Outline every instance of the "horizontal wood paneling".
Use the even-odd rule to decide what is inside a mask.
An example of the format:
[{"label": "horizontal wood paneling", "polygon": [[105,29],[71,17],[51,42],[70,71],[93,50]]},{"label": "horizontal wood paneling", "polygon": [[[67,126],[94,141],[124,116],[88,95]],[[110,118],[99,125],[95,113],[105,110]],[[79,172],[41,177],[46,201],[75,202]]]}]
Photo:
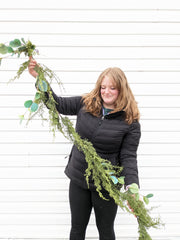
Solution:
[{"label": "horizontal wood paneling", "polygon": [[[130,83],[130,86],[135,96],[143,96],[141,95],[150,96],[178,96],[180,100],[180,83],[174,84],[155,84],[138,83],[140,84],[134,83]],[[4,95],[6,96],[14,94],[19,95],[23,94],[29,96],[31,96],[34,91],[35,91],[34,87],[32,83],[16,84],[13,83],[8,85],[4,83],[5,84],[1,83],[3,84],[0,84],[0,92],[1,96]],[[86,83],[79,83],[81,84],[76,83],[72,83],[68,84],[64,83],[63,85],[65,89],[64,93],[70,95],[82,95],[92,90],[94,86],[94,83],[90,84]],[[54,86],[54,84],[51,85],[54,91],[60,96],[61,92],[58,85]]]},{"label": "horizontal wood paneling", "polygon": [[[46,65],[48,65],[48,61],[50,66],[54,71],[59,71],[57,70],[64,71],[90,71],[94,72],[98,71],[98,72],[102,71],[106,68],[111,67],[121,66],[121,68],[126,70],[133,71],[166,71],[179,71],[179,67],[180,61],[179,59],[171,60],[170,62],[167,58],[167,60],[161,60],[161,61],[153,59],[154,60],[144,59],[138,59],[134,60],[128,59],[122,59],[124,60],[116,59],[113,60],[109,59],[108,61],[105,59],[101,59],[96,61],[87,59],[77,59],[79,60],[66,59],[60,60],[62,59],[57,59],[53,60],[45,60],[42,62]],[[14,59],[10,61],[8,65],[2,64],[1,70],[7,71],[11,69],[14,70],[18,69],[19,64],[23,61],[22,60],[20,61],[16,59],[16,62]]]},{"label": "horizontal wood paneling", "polygon": [[96,9],[100,10],[109,9],[116,9],[114,10],[121,9],[143,9],[141,10],[148,9],[153,9],[157,10],[160,9],[175,10],[180,9],[179,4],[178,6],[179,1],[177,0],[173,0],[170,2],[165,2],[162,0],[157,1],[153,0],[150,2],[144,2],[143,0],[139,0],[137,5],[133,0],[128,0],[125,2],[123,2],[123,5],[118,5],[119,1],[115,0],[113,0],[110,2],[101,0],[97,1],[93,0],[90,2],[83,2],[82,0],[78,0],[75,2],[71,0],[63,0],[60,2],[57,0],[53,0],[50,2],[44,2],[43,4],[34,0],[33,1],[24,3],[24,1],[23,0],[19,0],[18,3],[13,1],[3,3],[3,9],[15,9],[13,10],[20,9],[36,9],[38,8],[42,10],[47,9],[78,9]]},{"label": "horizontal wood paneling", "polygon": [[[5,214],[9,215],[10,214],[18,214],[21,216],[25,214],[28,214],[34,217],[37,215],[38,216],[37,223],[40,225],[39,219],[43,217],[43,216],[39,214],[45,214],[50,217],[49,219],[45,220],[44,221],[45,224],[54,224],[63,225],[69,223],[70,216],[69,204],[66,202],[55,202],[51,203],[45,202],[44,203],[38,202],[40,203],[35,202],[31,203],[31,202],[8,203],[1,202],[0,212],[3,216]],[[149,204],[152,206],[151,207],[156,205],[156,210],[153,210],[153,215],[158,214],[156,213],[161,213],[165,216],[165,213],[174,215],[179,214],[180,210],[179,202],[173,202],[173,207],[168,203],[163,202],[159,202],[159,207],[157,207],[157,203]],[[120,221],[120,220],[123,216],[124,224],[125,226],[130,220],[130,224],[134,224],[136,220],[130,215],[126,213],[120,209],[118,209],[118,215],[117,220]],[[94,218],[92,222],[91,220],[91,224],[93,223],[94,225]],[[174,223],[179,223],[176,221],[174,218]],[[52,214],[57,214],[57,217],[56,217]],[[17,222],[13,222],[13,224],[18,224]],[[53,220],[58,222],[51,222],[51,220],[53,221]],[[31,222],[30,224],[36,224],[32,222]],[[66,213],[69,216],[65,216]],[[63,220],[63,216],[64,218],[64,223]],[[1,219],[3,219],[1,215]],[[9,220],[9,222],[11,221],[13,220]],[[4,225],[6,225],[5,223],[4,221]],[[14,218],[16,217],[15,215]]]},{"label": "horizontal wood paneling", "polygon": [[[140,84],[138,83],[149,84],[163,84],[163,85],[171,83],[172,84],[176,84],[180,83],[180,72],[164,72],[166,73],[159,71],[154,72],[144,71],[130,71],[126,70],[126,75],[129,83],[135,83]],[[57,71],[57,75],[61,78],[59,79],[64,83],[62,84],[71,83],[78,83],[89,84],[95,83],[98,78],[100,74],[100,72],[94,72],[72,71]],[[7,84],[7,87],[9,87],[7,83],[13,78],[16,74],[17,69],[13,71],[14,70],[7,71],[3,71],[1,66],[0,73],[4,75],[2,79],[0,79],[0,83]],[[29,83],[33,84],[35,83],[35,79],[31,77],[27,71],[22,75],[21,79],[16,79],[16,81],[14,81],[14,84],[29,84]],[[2,62],[2,66],[8,63],[4,60]]]},{"label": "horizontal wood paneling", "polygon": [[[61,179],[24,179],[22,182],[22,179],[1,179],[0,190],[4,191],[7,190],[15,191],[19,190],[24,191],[52,191],[63,190],[63,191],[68,189],[68,185],[69,179],[68,181],[66,177]],[[158,178],[145,178],[141,183],[141,189],[142,191],[146,190],[151,191],[155,190],[154,191],[158,190],[159,191],[163,190],[173,191],[177,190],[178,192],[180,189],[180,185],[173,185],[174,183],[179,181],[178,178],[172,178],[168,179],[168,178],[164,179]]]},{"label": "horizontal wood paneling", "polygon": [[[21,235],[23,239],[24,238],[31,238],[40,238],[44,239],[51,238],[64,239],[68,239],[67,237],[69,234],[69,227],[66,225],[62,225],[61,227],[57,225],[49,225],[44,227],[43,225],[39,226],[31,225],[20,227],[22,226],[14,225],[10,225],[8,226],[3,226],[1,229],[2,238],[8,236],[10,237],[8,238],[15,238]],[[121,239],[132,238],[137,237],[137,233],[136,235],[137,229],[135,225],[133,225],[125,226],[121,224],[122,225],[116,225],[115,230],[117,233],[117,237]],[[87,233],[87,239],[98,239],[98,237],[97,230],[95,226],[88,226]],[[168,236],[166,235],[165,230],[161,230],[161,234],[160,235],[158,230],[152,230],[154,231],[150,231],[156,239],[163,239],[163,240],[167,239],[169,240]],[[177,237],[179,233],[176,229],[178,228],[178,224],[174,224],[172,225],[168,225],[168,231],[169,231],[173,232],[171,240],[172,239],[178,239]],[[172,238],[175,237],[177,238]]]},{"label": "horizontal wood paneling", "polygon": [[[180,112],[180,73],[179,69],[180,39],[180,2],[175,0],[169,1],[139,1],[127,0],[120,4],[118,0],[106,1],[84,1],[56,0],[41,2],[33,0],[29,2],[20,0],[4,2],[0,10],[0,42],[6,42],[16,38],[30,39],[35,44],[40,53],[36,58],[38,62],[43,63],[55,71],[64,84],[65,91],[60,91],[56,83],[51,84],[57,95],[68,96],[80,95],[90,91],[93,87],[101,71],[110,66],[117,66],[124,70],[140,108],[142,135],[138,152],[138,161],[141,190],[142,194],[155,193],[149,207],[160,205],[154,212],[155,217],[158,213],[166,224],[164,229],[150,231],[154,240],[179,240],[180,236],[179,230],[180,212],[180,181],[179,174],[180,166],[179,159],[180,153],[179,126]],[[32,99],[36,90],[34,86],[35,80],[26,71],[21,78],[8,85],[6,84],[15,74],[19,66],[26,59],[22,57],[21,59],[13,58],[3,59],[0,69],[0,188],[0,239],[39,240],[68,240],[70,225],[70,216],[68,200],[68,187],[69,181],[63,172],[67,163],[70,150],[72,145],[58,132],[54,140],[47,123],[42,124],[38,117],[27,126],[24,121],[20,126],[18,116],[25,113],[24,101]],[[115,225],[117,240],[134,240],[137,236],[137,220],[119,209]],[[92,214],[86,239],[97,240],[98,235],[95,223],[94,214]],[[69,118],[75,123],[77,117],[73,116]]]},{"label": "horizontal wood paneling", "polygon": [[145,34],[179,34],[180,32],[179,28],[180,24],[179,22],[172,23],[168,22],[164,23],[159,23],[155,22],[150,23],[146,22],[142,23],[119,23],[104,22],[100,23],[82,22],[62,22],[58,23],[53,21],[53,24],[49,22],[38,22],[38,21],[34,23],[36,27],[35,29],[31,22],[26,22],[26,24],[19,22],[3,22],[1,30],[3,33],[7,34],[13,23],[13,31],[16,35],[16,33],[26,33],[31,34],[32,32],[37,34],[38,33],[42,34],[43,33],[56,34],[61,28],[61,32],[67,34],[71,33],[72,34],[77,34],[81,33],[90,34],[128,34],[139,34],[143,32]]},{"label": "horizontal wood paneling", "polygon": [[[33,33],[30,35],[26,33],[16,33],[12,35],[11,33],[4,33],[0,32],[1,40],[2,42],[6,42],[10,41],[15,38],[19,38],[24,37],[25,40],[30,38],[33,43],[35,43],[41,54],[38,58],[48,58],[53,56],[55,58],[64,56],[65,57],[73,57],[75,49],[84,49],[85,46],[87,51],[88,51],[88,48],[96,48],[98,52],[105,47],[108,52],[108,57],[112,57],[113,52],[109,50],[119,47],[122,55],[118,56],[127,58],[129,56],[133,56],[137,58],[144,56],[145,57],[144,53],[146,53],[148,57],[152,56],[162,58],[163,55],[169,58],[172,57],[178,58],[174,49],[178,50],[179,46],[180,34],[151,34],[147,35],[143,34],[125,34],[121,33],[117,34],[87,34],[83,33],[79,34],[73,34],[57,33],[53,34],[41,33]],[[140,48],[141,50],[142,46],[145,51],[139,51],[137,56],[135,54],[135,50]],[[60,51],[62,55],[58,56],[55,52],[55,50]],[[77,57],[83,56],[84,52],[79,52],[80,56]],[[151,53],[151,49],[157,50],[152,52]],[[48,52],[47,49],[52,50]],[[161,55],[157,54],[161,52]],[[69,53],[68,49],[71,50]],[[88,52],[88,57],[90,53]],[[93,56],[97,57],[96,55]]]},{"label": "horizontal wood paneling", "polygon": [[[180,119],[180,114],[179,107],[167,108],[161,108],[155,107],[157,108],[149,107],[141,107],[140,110],[141,116],[141,120],[148,120],[152,119],[156,120],[176,120]],[[6,108],[2,106],[0,107],[1,109],[1,113],[0,120],[18,120],[18,117],[22,112],[23,114],[25,109],[22,103],[21,106],[12,108],[11,106],[6,107]],[[70,119],[74,119],[74,117],[70,117]],[[38,119],[39,119],[38,115],[37,118]]]},{"label": "horizontal wood paneling", "polygon": [[[25,167],[1,167],[0,172],[0,179],[58,179],[65,178],[64,169],[64,167],[36,167],[32,167],[29,166]],[[157,179],[162,178],[167,178],[167,168],[168,168],[168,177],[178,179],[179,177],[179,168],[178,170],[177,166],[173,167],[169,167],[160,166],[162,167],[156,167],[156,170],[152,167],[139,167],[139,170],[141,178],[143,179],[147,178],[148,179],[152,177]]]},{"label": "horizontal wood paneling", "polygon": [[[136,99],[138,103],[139,107],[154,108],[178,108],[180,107],[179,96],[175,96],[171,95],[172,96],[136,96]],[[8,101],[10,100],[9,96],[0,96],[0,107],[6,107],[4,108],[13,107],[22,107],[24,106],[24,102],[29,99],[33,99],[35,92],[34,90],[34,95],[31,95],[22,94],[22,96],[18,94],[13,94],[12,97],[13,101]],[[61,96],[70,96],[66,94],[64,94]],[[21,116],[22,112],[16,114],[20,114]],[[23,114],[25,109],[23,108]]]},{"label": "horizontal wood paneling", "polygon": [[[0,202],[9,202],[13,203],[18,202],[43,202],[41,203],[47,202],[51,203],[58,202],[58,203],[65,202],[67,203],[68,199],[68,194],[67,190],[50,190],[52,191],[44,190],[39,191],[33,190],[23,190],[25,191],[17,190],[12,191],[10,190],[1,190],[0,195]],[[179,202],[180,200],[180,190],[177,189],[176,191],[170,189],[168,196],[166,190],[167,189],[161,189],[155,190],[150,189],[153,191],[154,197],[151,199],[150,203],[152,203],[158,205],[158,202],[162,202],[162,206],[164,202]],[[143,190],[142,194],[148,194],[150,190]]]},{"label": "horizontal wood paneling", "polygon": [[[67,163],[68,159],[68,155],[58,154],[49,155],[40,153],[41,154],[14,154],[8,153],[6,154],[2,154],[0,155],[1,157],[0,166],[8,168],[9,167],[61,167],[65,167]],[[163,166],[164,167],[178,167],[180,166],[180,162],[178,161],[179,157],[178,154],[175,154],[170,156],[161,154],[163,155],[150,154],[148,155],[143,154],[138,156],[138,165],[141,167],[157,167],[159,168]]]},{"label": "horizontal wood paneling", "polygon": [[17,9],[16,12],[12,9],[0,9],[0,21],[5,22],[11,22],[9,21],[18,22],[32,22],[36,21],[41,22],[96,22],[138,22],[180,22],[179,10],[175,10],[171,11],[167,10],[162,10],[158,12],[156,9],[146,9],[142,10],[128,9],[104,9],[102,12],[102,9],[86,9],[82,10],[78,9],[46,9],[43,11],[40,9]]},{"label": "horizontal wood paneling", "polygon": [[[15,132],[18,131],[49,131],[49,125],[46,121],[36,120],[35,119],[27,125],[26,126],[25,122],[20,125],[20,121],[18,120],[0,120],[0,131],[5,131],[3,130]],[[179,120],[165,120],[161,121],[161,119],[159,120],[149,119],[151,120],[142,120],[141,123],[141,127],[143,131],[157,131],[162,132],[160,131],[171,132],[178,132],[180,131]],[[24,108],[23,111],[17,114],[23,114],[24,112]],[[51,136],[53,136],[52,132],[51,134],[50,132]]]},{"label": "horizontal wood paneling", "polygon": [[[58,133],[56,134],[56,138],[53,138],[51,134],[50,135],[48,131],[44,132],[39,132],[39,134],[36,132],[17,131],[13,136],[12,131],[8,132],[3,131],[0,135],[0,143],[6,143],[10,142],[15,143],[21,142],[26,143],[39,143],[50,143],[48,144],[54,143],[59,144],[68,142],[68,140]],[[174,144],[180,143],[179,132],[156,132],[150,131],[152,132],[143,131],[141,137],[141,143],[144,144],[156,143],[157,144],[161,143],[168,144]]]}]

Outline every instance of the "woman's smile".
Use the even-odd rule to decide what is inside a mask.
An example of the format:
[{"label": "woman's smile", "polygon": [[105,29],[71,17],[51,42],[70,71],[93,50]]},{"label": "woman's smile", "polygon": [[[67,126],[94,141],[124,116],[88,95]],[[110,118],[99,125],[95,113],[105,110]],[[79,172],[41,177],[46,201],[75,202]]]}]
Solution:
[{"label": "woman's smile", "polygon": [[118,97],[119,93],[118,89],[115,86],[114,82],[110,77],[106,75],[102,81],[101,86],[101,97],[103,101],[103,105],[104,107],[113,109],[116,101]]}]

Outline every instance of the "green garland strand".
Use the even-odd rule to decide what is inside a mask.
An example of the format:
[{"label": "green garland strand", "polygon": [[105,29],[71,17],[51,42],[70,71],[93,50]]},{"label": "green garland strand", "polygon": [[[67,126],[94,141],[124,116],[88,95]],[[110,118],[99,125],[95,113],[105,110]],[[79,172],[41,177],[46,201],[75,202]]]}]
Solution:
[{"label": "green garland strand", "polygon": [[[123,191],[124,177],[120,175],[122,168],[118,166],[114,166],[107,160],[102,158],[98,155],[91,142],[85,139],[82,139],[78,133],[75,130],[71,121],[57,112],[56,103],[53,97],[50,84],[54,78],[58,84],[63,85],[55,73],[44,65],[38,63],[38,65],[35,69],[38,73],[36,84],[37,91],[33,100],[28,100],[23,104],[28,110],[29,114],[27,123],[31,120],[38,114],[43,121],[45,119],[44,114],[45,104],[49,110],[49,122],[51,131],[55,134],[58,129],[66,138],[76,145],[78,149],[84,153],[86,162],[87,162],[88,166],[85,172],[85,177],[88,185],[89,183],[89,177],[92,176],[97,191],[102,198],[106,200],[102,192],[102,188],[104,188],[119,206],[124,210],[137,217],[138,224],[139,240],[152,240],[147,231],[150,227],[157,228],[162,225],[160,218],[152,218],[150,215],[150,210],[146,208],[144,203],[148,204],[149,200],[154,194],[149,194],[143,197],[144,202],[140,200],[139,190],[137,184],[131,184],[128,191]],[[27,56],[33,56],[38,53],[34,45],[29,41],[25,42],[23,38],[21,40],[17,39],[10,42],[9,45],[0,44],[0,53],[5,54],[18,55],[18,58],[23,53]],[[22,73],[26,70],[29,64],[29,61],[25,61],[20,67],[16,75],[12,80],[20,77]],[[21,121],[25,119],[25,114],[19,116]],[[127,201],[133,210],[132,212],[127,205]],[[0,58],[0,64],[2,59]]]}]

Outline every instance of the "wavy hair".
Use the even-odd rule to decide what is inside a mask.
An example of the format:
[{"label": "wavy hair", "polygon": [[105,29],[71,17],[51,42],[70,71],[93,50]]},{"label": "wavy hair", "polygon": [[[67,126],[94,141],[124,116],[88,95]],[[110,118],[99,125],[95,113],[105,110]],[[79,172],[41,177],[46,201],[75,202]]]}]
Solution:
[{"label": "wavy hair", "polygon": [[138,120],[139,122],[140,115],[138,107],[133,94],[130,88],[126,77],[124,73],[120,68],[114,67],[112,68],[108,68],[103,71],[98,78],[94,89],[89,93],[83,96],[82,100],[84,101],[86,111],[91,113],[92,115],[96,116],[100,116],[102,109],[103,99],[102,101],[101,94],[101,85],[102,81],[106,75],[107,76],[110,77],[114,82],[114,87],[115,87],[119,90],[119,94],[117,99],[114,104],[115,107],[112,113],[120,111],[124,111],[125,113],[125,121],[130,125],[133,121]]}]

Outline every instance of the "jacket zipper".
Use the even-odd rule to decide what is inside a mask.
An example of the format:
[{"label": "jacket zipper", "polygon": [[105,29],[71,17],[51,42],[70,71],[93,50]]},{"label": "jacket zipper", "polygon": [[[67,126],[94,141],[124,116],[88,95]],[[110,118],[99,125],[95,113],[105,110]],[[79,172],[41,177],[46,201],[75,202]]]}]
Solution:
[{"label": "jacket zipper", "polygon": [[100,120],[99,123],[99,127],[101,125],[103,121],[105,116],[103,115]]}]

